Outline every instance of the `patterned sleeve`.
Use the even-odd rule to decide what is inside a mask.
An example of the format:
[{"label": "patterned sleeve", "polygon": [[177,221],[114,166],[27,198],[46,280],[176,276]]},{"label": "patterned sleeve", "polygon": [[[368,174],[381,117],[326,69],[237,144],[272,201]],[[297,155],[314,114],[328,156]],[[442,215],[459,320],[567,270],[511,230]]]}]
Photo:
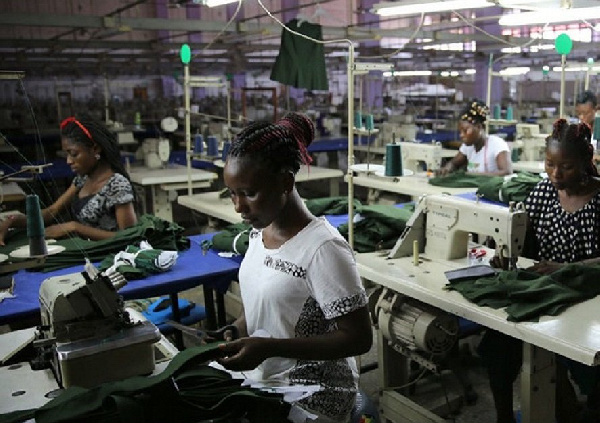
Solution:
[{"label": "patterned sleeve", "polygon": [[82,188],[85,182],[85,178],[87,178],[87,176],[84,177],[79,175],[76,175],[73,180],[72,183],[79,191]]},{"label": "patterned sleeve", "polygon": [[325,318],[332,319],[352,312],[366,305],[367,297],[360,278],[352,251],[344,240],[335,239],[326,242],[317,250],[309,268],[307,278],[314,296],[324,312]]},{"label": "patterned sleeve", "polygon": [[130,203],[134,201],[133,188],[130,181],[123,175],[116,173],[107,187],[106,196],[106,201],[105,205],[107,209],[110,209],[117,205]]}]

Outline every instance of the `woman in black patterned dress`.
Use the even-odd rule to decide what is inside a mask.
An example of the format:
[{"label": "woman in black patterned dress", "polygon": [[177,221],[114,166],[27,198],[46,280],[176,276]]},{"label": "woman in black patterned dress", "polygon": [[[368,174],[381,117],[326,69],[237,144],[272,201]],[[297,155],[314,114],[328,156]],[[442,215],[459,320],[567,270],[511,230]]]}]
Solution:
[{"label": "woman in black patterned dress", "polygon": [[[524,255],[539,261],[529,269],[541,274],[550,274],[568,263],[600,264],[600,183],[596,167],[592,160],[594,150],[591,144],[591,129],[586,123],[570,124],[564,119],[558,119],[554,125],[553,132],[547,140],[546,147],[545,169],[548,177],[542,180],[529,194],[525,204],[529,219],[529,227]],[[600,397],[598,370],[558,356],[557,376],[556,414],[558,422],[598,422]],[[481,343],[479,350],[487,367],[499,423],[514,423],[512,386],[520,370],[522,359],[522,341],[488,329]],[[567,368],[588,400],[583,409],[576,403],[574,392],[567,375]]]}]

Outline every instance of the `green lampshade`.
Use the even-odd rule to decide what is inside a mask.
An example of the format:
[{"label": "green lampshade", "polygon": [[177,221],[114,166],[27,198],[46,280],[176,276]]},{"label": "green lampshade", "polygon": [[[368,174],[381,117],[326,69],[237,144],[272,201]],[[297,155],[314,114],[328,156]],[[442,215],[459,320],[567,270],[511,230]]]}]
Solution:
[{"label": "green lampshade", "polygon": [[183,64],[188,64],[191,60],[191,50],[189,45],[187,44],[183,44],[180,50],[180,57]]},{"label": "green lampshade", "polygon": [[569,35],[565,33],[562,33],[557,37],[555,41],[555,45],[556,51],[560,54],[566,55],[569,54],[573,46],[572,40],[571,39]]}]

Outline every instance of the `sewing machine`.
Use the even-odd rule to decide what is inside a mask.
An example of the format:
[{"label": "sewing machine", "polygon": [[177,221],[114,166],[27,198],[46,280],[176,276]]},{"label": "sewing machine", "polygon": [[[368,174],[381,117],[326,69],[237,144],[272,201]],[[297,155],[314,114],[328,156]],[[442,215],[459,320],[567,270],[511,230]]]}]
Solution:
[{"label": "sewing machine", "polygon": [[169,140],[165,138],[146,138],[142,144],[142,149],[145,166],[151,169],[163,168],[168,162],[171,149]]},{"label": "sewing machine", "polygon": [[[425,170],[436,170],[441,168],[442,154],[442,146],[440,143],[430,144],[411,142],[398,142],[401,146],[403,168],[411,170],[416,173]],[[426,169],[422,169],[422,163],[425,163]]]},{"label": "sewing machine", "polygon": [[[406,385],[409,375],[408,359],[435,373],[448,369],[439,358],[451,349],[458,340],[459,329],[457,315],[444,311],[443,305],[450,293],[441,291],[434,301],[429,294],[432,285],[443,284],[444,272],[466,266],[466,258],[469,248],[469,233],[492,236],[496,243],[497,254],[508,258],[513,267],[522,250],[527,226],[527,215],[522,204],[512,204],[508,207],[444,195],[426,195],[421,198],[403,233],[387,257],[385,264],[378,262],[377,270],[387,265],[390,278],[385,281],[373,279],[382,286],[370,296],[369,307],[373,322],[377,327],[379,355],[378,363],[382,376],[382,396],[379,401],[383,417],[394,422],[442,423],[446,420],[410,400],[406,395],[407,391],[395,387]],[[450,367],[464,389],[462,397],[467,398],[473,394],[471,385],[459,367]],[[462,402],[461,394],[449,401],[441,401],[436,409],[448,412]],[[358,260],[360,274],[364,276],[364,260],[361,256]]]},{"label": "sewing machine", "polygon": [[522,203],[515,204],[511,203],[508,207],[482,202],[476,202],[458,197],[441,195],[423,196],[406,226],[405,230],[390,253],[388,258],[397,258],[416,254],[415,249],[416,241],[418,253],[423,253],[430,259],[452,260],[467,257],[469,234],[473,233],[490,236],[495,240],[497,254],[509,260],[513,268],[523,248],[527,225],[527,215]]},{"label": "sewing machine", "polygon": [[42,284],[39,293],[41,316],[41,323],[34,345],[38,353],[35,363],[37,368],[51,367],[58,383],[64,387],[74,386],[91,387],[107,381],[118,380],[137,375],[150,374],[154,369],[154,351],[153,344],[160,339],[160,331],[149,321],[133,323],[124,308],[122,299],[117,290],[126,284],[126,280],[118,273],[108,276],[99,273],[93,265],[88,261],[83,272],[47,278]]},{"label": "sewing machine", "polygon": [[526,124],[520,123],[516,125],[516,139],[513,144],[513,148],[521,149],[520,160],[527,161],[539,161],[544,160],[545,155],[546,143],[545,139],[549,134],[541,134],[539,124]]}]

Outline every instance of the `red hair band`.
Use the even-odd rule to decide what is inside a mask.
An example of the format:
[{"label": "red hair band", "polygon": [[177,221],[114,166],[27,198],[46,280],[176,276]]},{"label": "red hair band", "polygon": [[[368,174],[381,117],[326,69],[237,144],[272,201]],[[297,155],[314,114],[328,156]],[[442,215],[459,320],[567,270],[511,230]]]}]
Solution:
[{"label": "red hair band", "polygon": [[72,122],[76,124],[92,142],[94,140],[93,139],[88,129],[79,121],[74,117],[68,117],[61,122],[60,127],[61,130],[68,124]]}]

